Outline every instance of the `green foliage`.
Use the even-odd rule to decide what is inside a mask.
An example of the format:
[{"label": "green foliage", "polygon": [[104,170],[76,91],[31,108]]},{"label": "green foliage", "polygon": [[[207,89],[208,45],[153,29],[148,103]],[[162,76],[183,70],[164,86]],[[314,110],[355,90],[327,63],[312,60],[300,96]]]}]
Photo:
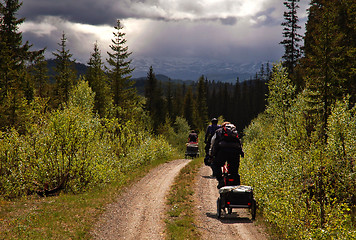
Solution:
[{"label": "green foliage", "polygon": [[[94,95],[86,81],[80,81],[76,87],[71,91],[68,104],[63,109],[59,109],[46,116],[39,117],[27,128],[28,134],[21,135],[15,130],[1,133],[0,142],[0,195],[6,198],[11,198],[33,193],[45,189],[65,188],[64,191],[81,192],[98,185],[106,183],[125,176],[131,169],[141,165],[148,164],[157,158],[168,159],[173,152],[172,148],[161,138],[153,138],[145,131],[144,127],[137,127],[137,121],[127,121],[123,123],[119,123],[118,119],[100,119],[94,116],[93,112],[94,102]],[[42,108],[34,106],[35,112],[40,112]]]},{"label": "green foliage", "polygon": [[269,92],[268,97],[268,103],[267,112],[273,116],[280,124],[278,125],[284,128],[279,130],[286,136],[288,136],[287,124],[291,118],[289,111],[291,106],[293,102],[293,97],[295,92],[295,88],[288,77],[288,72],[287,74],[286,68],[283,68],[281,62],[273,67],[273,71],[271,80],[268,83]]},{"label": "green foliage", "polygon": [[[266,219],[283,239],[352,239],[356,237],[355,220],[355,161],[356,157],[355,130],[355,107],[351,109],[348,101],[338,102],[333,106],[327,127],[328,140],[326,144],[319,136],[317,127],[309,132],[309,106],[305,92],[294,97],[291,83],[282,84],[289,81],[284,78],[286,72],[281,68],[273,74],[269,87],[275,90],[270,93],[268,111],[258,116],[245,131],[244,144],[245,157],[241,162],[242,183],[255,187],[255,193],[261,212]],[[286,120],[282,121],[283,113],[287,116]],[[283,134],[283,128],[288,134]],[[277,79],[284,81],[273,81]],[[271,95],[276,97],[270,99]],[[271,86],[276,83],[278,86]]]},{"label": "green foliage", "polygon": [[161,129],[162,135],[168,142],[170,144],[176,149],[177,149],[182,153],[186,151],[186,144],[189,132],[190,132],[190,127],[186,119],[185,119],[181,117],[177,117],[174,123],[175,124],[170,124],[169,120],[167,119],[166,118],[166,122]]}]

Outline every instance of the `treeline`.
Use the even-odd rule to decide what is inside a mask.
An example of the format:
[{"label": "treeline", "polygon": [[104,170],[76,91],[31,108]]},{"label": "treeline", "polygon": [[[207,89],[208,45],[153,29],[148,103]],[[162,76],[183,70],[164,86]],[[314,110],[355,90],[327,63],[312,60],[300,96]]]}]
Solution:
[{"label": "treeline", "polygon": [[282,239],[356,239],[356,231],[356,108],[355,104],[356,90],[355,62],[356,40],[355,2],[351,0],[311,1],[303,47],[299,43],[301,39],[297,32],[298,26],[297,10],[299,0],[289,0],[284,2],[288,10],[285,12],[284,33],[285,39],[282,43],[286,49],[283,64],[274,65],[272,77],[268,83],[268,96],[266,110],[255,119],[245,131],[244,144],[246,157],[241,163],[241,171],[243,182],[254,186],[257,200],[264,217],[274,228]]},{"label": "treeline", "polygon": [[267,82],[271,75],[271,70],[267,62],[266,66],[262,65],[260,70],[252,79],[241,82],[237,79],[235,83],[219,82],[209,80],[203,75],[199,78],[197,82],[189,85],[174,82],[169,79],[168,82],[162,82],[156,79],[152,65],[147,75],[144,95],[146,99],[146,109],[149,112],[153,122],[153,128],[159,133],[164,133],[164,128],[159,127],[164,123],[169,122],[177,117],[183,117],[188,123],[191,128],[200,131],[204,131],[209,123],[211,118],[219,116],[236,124],[238,130],[242,133],[244,128],[260,113],[264,111],[266,103],[265,97],[267,93]]}]

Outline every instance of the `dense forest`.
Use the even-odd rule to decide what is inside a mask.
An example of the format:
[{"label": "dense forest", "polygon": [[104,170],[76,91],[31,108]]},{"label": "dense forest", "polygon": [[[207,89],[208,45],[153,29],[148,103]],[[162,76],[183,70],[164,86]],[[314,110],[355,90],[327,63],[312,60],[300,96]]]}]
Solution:
[{"label": "dense forest", "polygon": [[106,61],[102,58],[98,44],[94,44],[86,69],[78,75],[72,55],[66,44],[68,36],[63,32],[57,51],[53,53],[54,68],[49,68],[44,56],[45,50],[32,51],[30,42],[24,42],[18,28],[26,19],[16,19],[16,14],[22,4],[17,0],[5,0],[0,6],[0,195],[4,198],[12,198],[35,193],[45,195],[55,191],[80,192],[110,182],[114,179],[123,176],[133,167],[149,163],[156,158],[169,158],[178,149],[183,150],[189,130],[194,129],[203,133],[212,117],[234,122],[242,134],[246,157],[241,162],[242,183],[254,186],[260,211],[268,222],[286,239],[355,239],[356,193],[355,161],[356,157],[356,60],[355,18],[356,12],[354,0],[312,0],[309,8],[305,36],[299,35],[298,14],[298,0],[286,0],[282,35],[285,52],[282,63],[275,63],[272,68],[266,63],[253,79],[231,83],[218,82],[208,79],[203,75],[193,83],[157,80],[153,67],[148,68],[143,88],[139,92],[131,76],[133,69],[123,27],[119,19],[113,29],[113,37]]}]

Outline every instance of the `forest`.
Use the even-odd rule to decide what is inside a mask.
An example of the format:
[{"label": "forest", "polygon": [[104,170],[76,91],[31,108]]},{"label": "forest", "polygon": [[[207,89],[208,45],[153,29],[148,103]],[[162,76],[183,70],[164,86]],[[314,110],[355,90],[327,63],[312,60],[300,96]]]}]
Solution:
[{"label": "forest", "polygon": [[208,79],[203,75],[195,82],[188,84],[169,80],[164,82],[158,81],[152,65],[148,70],[143,89],[139,92],[131,76],[132,70],[129,49],[126,45],[125,32],[119,19],[113,29],[112,44],[106,62],[102,57],[98,44],[94,44],[85,73],[78,74],[72,55],[66,44],[68,36],[63,32],[57,51],[53,53],[54,67],[50,69],[44,56],[46,49],[32,51],[30,42],[24,42],[18,28],[25,20],[15,17],[22,4],[17,0],[5,0],[0,6],[0,196],[6,200],[34,194],[46,195],[56,191],[80,193],[124,177],[131,168],[148,164],[157,158],[170,158],[184,149],[189,131],[193,129],[203,134],[212,117],[219,117],[220,121],[227,120],[236,124],[242,138],[246,156],[241,162],[242,183],[252,185],[255,189],[259,210],[268,223],[285,239],[356,239],[356,175],[355,171],[356,147],[356,72],[355,67],[356,45],[356,5],[353,0],[312,0],[309,5],[305,36],[299,35],[298,14],[298,0],[286,0],[281,44],[285,49],[283,60],[270,66],[267,62],[252,79],[243,81],[237,78],[235,83],[224,83]]}]

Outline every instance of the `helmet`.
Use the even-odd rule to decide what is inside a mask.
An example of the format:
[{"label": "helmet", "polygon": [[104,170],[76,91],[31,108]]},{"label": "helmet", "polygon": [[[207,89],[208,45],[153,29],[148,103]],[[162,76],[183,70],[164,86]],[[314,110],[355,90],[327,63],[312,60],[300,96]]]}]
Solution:
[{"label": "helmet", "polygon": [[211,122],[214,123],[218,123],[218,120],[216,118],[212,118]]}]

